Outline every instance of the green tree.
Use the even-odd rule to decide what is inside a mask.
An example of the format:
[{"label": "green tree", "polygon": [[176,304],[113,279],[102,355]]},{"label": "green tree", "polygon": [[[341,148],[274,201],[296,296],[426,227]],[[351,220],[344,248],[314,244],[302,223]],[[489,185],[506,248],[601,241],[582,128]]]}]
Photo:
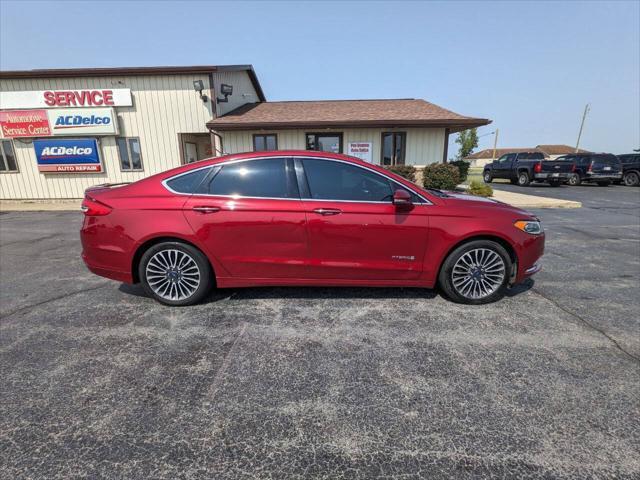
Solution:
[{"label": "green tree", "polygon": [[460,160],[464,158],[473,153],[473,151],[478,145],[478,140],[477,131],[476,127],[471,129],[465,130],[459,133],[455,141],[460,146],[455,160]]}]

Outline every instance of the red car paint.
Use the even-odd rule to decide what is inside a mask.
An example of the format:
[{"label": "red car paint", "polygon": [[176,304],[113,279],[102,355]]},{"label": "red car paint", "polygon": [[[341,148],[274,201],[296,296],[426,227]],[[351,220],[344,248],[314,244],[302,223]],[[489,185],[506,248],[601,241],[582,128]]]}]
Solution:
[{"label": "red car paint", "polygon": [[[435,287],[440,266],[449,252],[464,241],[479,237],[496,239],[509,246],[518,263],[514,284],[539,270],[537,263],[544,250],[544,235],[531,235],[513,227],[516,220],[537,220],[531,214],[497,201],[449,192],[450,197],[442,198],[382,168],[345,155],[310,151],[275,151],[246,153],[210,159],[179,167],[124,186],[99,186],[86,190],[87,199],[106,209],[96,215],[86,215],[81,232],[83,250],[82,257],[90,270],[98,275],[128,283],[137,282],[137,261],[148,244],[159,239],[180,239],[198,247],[208,258],[214,271],[217,286],[222,288],[267,285],[396,286]],[[391,203],[377,203],[286,199],[242,198],[223,196],[176,194],[167,189],[162,182],[179,174],[202,167],[232,161],[267,157],[320,158],[352,163],[383,174],[417,193],[430,203],[402,208]],[[318,209],[335,209],[341,213],[334,215],[317,214]],[[203,214],[192,207],[212,207],[216,212]]]}]

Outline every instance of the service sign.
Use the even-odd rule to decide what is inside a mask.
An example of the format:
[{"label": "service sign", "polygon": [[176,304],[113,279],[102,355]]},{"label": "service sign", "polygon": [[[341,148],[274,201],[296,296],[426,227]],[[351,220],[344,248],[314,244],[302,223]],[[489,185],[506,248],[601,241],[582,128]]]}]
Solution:
[{"label": "service sign", "polygon": [[51,130],[46,110],[15,110],[11,111],[0,111],[0,129],[4,138],[51,136]]},{"label": "service sign", "polygon": [[70,109],[56,109],[47,111],[52,134],[56,136],[71,135],[113,135],[117,134],[117,123],[113,108],[94,108]]},{"label": "service sign", "polygon": [[88,89],[86,90],[57,90],[0,92],[0,108],[4,110],[9,109],[54,108],[81,108],[127,106],[132,106],[131,89]]},{"label": "service sign", "polygon": [[38,139],[33,141],[39,172],[72,173],[93,173],[102,171],[102,166],[98,149],[98,144],[96,138],[85,138],[81,139]]},{"label": "service sign", "polygon": [[367,162],[372,163],[372,142],[350,142],[348,145],[348,155],[358,158]]}]

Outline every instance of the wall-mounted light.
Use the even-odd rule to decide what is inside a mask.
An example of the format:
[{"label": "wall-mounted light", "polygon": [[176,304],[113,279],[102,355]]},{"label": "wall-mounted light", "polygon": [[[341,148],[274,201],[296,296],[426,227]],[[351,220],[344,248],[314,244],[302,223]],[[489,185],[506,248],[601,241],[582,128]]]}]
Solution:
[{"label": "wall-mounted light", "polygon": [[217,97],[216,99],[217,103],[224,103],[228,102],[228,96],[233,94],[233,86],[225,84],[221,84],[220,89],[220,93],[225,97],[223,98]]},{"label": "wall-mounted light", "polygon": [[202,93],[204,89],[204,84],[202,80],[195,80],[193,83],[194,86],[194,90],[199,93],[201,99],[205,104],[208,100],[208,96]]}]

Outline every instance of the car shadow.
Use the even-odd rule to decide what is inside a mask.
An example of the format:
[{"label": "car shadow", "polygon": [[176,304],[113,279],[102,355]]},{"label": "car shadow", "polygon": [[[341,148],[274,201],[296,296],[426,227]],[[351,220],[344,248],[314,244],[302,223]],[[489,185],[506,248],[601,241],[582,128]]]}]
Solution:
[{"label": "car shadow", "polygon": [[[418,299],[430,300],[440,296],[447,299],[438,288],[433,289],[406,287],[298,287],[274,286],[272,287],[254,287],[214,290],[204,298],[200,304],[207,304],[225,300],[235,301],[240,300],[273,299],[386,299],[392,300],[401,299]],[[139,297],[149,298],[140,284],[132,285],[122,283],[119,287],[119,291],[126,294]],[[514,297],[531,289],[534,284],[533,279],[527,279],[522,283],[508,289],[506,293],[506,297]]]}]

